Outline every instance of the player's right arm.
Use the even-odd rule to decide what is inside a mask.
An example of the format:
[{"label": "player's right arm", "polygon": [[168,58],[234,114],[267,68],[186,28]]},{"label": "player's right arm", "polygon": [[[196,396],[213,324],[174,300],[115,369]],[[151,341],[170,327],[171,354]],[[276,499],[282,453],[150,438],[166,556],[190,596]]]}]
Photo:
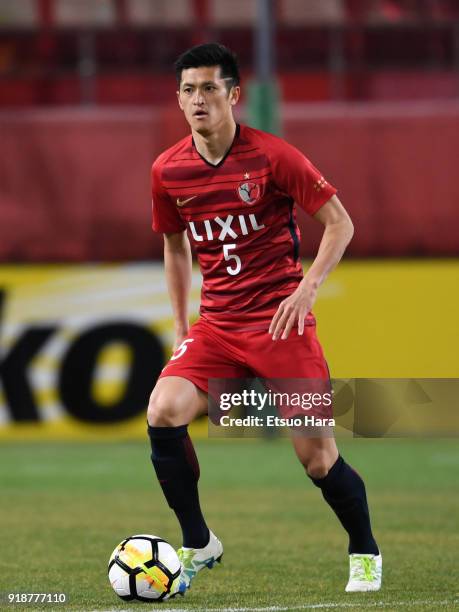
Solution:
[{"label": "player's right arm", "polygon": [[190,244],[185,230],[179,233],[164,234],[164,260],[167,286],[174,315],[175,333],[174,352],[182,342],[187,334],[189,329],[188,310],[188,303],[191,284],[192,272],[192,257]]},{"label": "player's right arm", "polygon": [[186,227],[177,209],[177,205],[169,195],[162,183],[162,165],[160,156],[152,166],[152,226],[154,231],[162,233],[164,237],[164,259],[167,285],[174,316],[175,337],[174,350],[181,344],[189,329],[188,312],[188,303],[191,280],[192,261],[190,244],[186,232]]}]

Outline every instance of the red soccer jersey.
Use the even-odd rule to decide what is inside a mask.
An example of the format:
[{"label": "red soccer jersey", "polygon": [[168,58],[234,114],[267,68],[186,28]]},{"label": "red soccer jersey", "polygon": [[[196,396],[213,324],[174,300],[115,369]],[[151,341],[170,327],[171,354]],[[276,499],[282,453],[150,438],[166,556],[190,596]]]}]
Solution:
[{"label": "red soccer jersey", "polygon": [[304,275],[298,255],[300,234],[296,221],[294,202],[312,216],[336,191],[301,152],[278,137],[246,126],[238,126],[232,146],[223,160],[216,165],[209,164],[196,150],[191,135],[185,138],[159,156],[152,166],[153,230],[163,233],[178,233],[186,229],[197,255],[203,279],[200,314],[209,321],[241,331],[255,328],[266,329],[280,302],[295,290]]}]

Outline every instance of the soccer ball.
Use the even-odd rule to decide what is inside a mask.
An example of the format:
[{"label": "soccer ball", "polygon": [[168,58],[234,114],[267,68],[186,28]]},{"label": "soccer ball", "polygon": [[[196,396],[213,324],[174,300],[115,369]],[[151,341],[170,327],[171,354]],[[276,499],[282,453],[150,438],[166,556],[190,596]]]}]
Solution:
[{"label": "soccer ball", "polygon": [[181,564],[177,554],[170,544],[155,535],[139,534],[125,539],[114,550],[110,558],[108,566],[108,575],[111,585],[118,596],[124,600],[161,601],[170,597],[177,592],[181,570]]}]

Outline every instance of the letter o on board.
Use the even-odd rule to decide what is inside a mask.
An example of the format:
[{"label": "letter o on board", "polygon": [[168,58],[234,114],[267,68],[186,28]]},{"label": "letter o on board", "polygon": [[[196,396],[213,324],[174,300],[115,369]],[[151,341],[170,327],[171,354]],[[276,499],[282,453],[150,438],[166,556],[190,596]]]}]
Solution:
[{"label": "letter o on board", "polygon": [[[88,422],[106,423],[122,421],[138,414],[146,409],[149,395],[164,364],[164,353],[162,345],[154,333],[139,324],[116,322],[94,327],[86,331],[73,342],[62,361],[58,384],[61,400],[68,412],[77,419]],[[117,403],[107,407],[97,404],[91,395],[91,389],[98,356],[105,346],[113,342],[125,343],[131,350],[133,357],[124,395]]]}]

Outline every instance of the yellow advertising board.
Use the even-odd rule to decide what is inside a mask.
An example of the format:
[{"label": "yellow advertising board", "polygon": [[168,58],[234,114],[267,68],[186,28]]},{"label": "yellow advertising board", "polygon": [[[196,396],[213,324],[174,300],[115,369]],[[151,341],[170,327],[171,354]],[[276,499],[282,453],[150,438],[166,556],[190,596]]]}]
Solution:
[{"label": "yellow advertising board", "polygon": [[[163,268],[161,264],[110,265],[94,265],[4,266],[0,268],[0,343],[2,359],[0,367],[0,438],[60,438],[67,439],[109,436],[123,438],[145,435],[145,412],[149,394],[169,354],[173,340],[172,314],[168,299]],[[192,313],[197,313],[199,302],[200,274],[196,272],[193,277],[193,285],[190,305]]]},{"label": "yellow advertising board", "polygon": [[[0,439],[25,439],[132,438],[145,436],[145,412],[149,394],[170,353],[173,340],[173,322],[162,263],[142,263],[134,264],[0,266]],[[321,289],[315,310],[318,320],[318,329],[333,377],[408,377],[427,378],[459,376],[457,349],[459,338],[459,262],[454,260],[343,262]],[[198,314],[201,275],[194,269],[189,313],[195,318]],[[207,433],[206,421],[196,425],[195,433]]]}]

